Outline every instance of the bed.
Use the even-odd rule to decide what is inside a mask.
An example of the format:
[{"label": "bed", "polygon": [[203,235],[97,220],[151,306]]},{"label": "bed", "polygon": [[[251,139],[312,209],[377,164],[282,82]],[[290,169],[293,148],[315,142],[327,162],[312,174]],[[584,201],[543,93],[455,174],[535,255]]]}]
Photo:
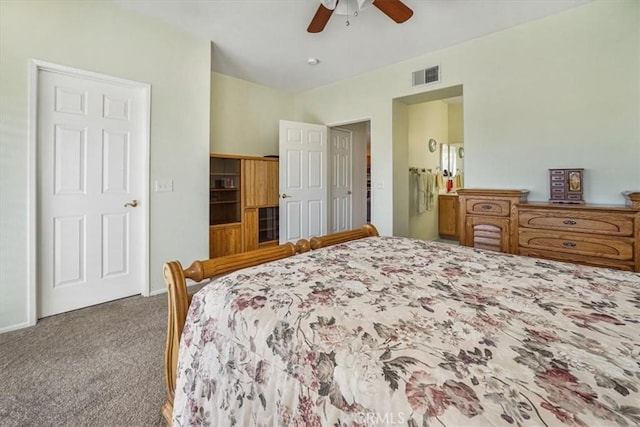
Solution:
[{"label": "bed", "polygon": [[[357,426],[392,425],[416,426],[571,425],[577,426],[640,425],[640,274],[549,261],[413,239],[380,236],[372,225],[362,229],[210,261],[197,262],[185,270],[176,262],[164,265],[170,302],[166,358],[168,400],[162,413],[173,426],[201,425],[224,426]],[[185,279],[202,280],[219,275],[191,298],[186,293]]]}]

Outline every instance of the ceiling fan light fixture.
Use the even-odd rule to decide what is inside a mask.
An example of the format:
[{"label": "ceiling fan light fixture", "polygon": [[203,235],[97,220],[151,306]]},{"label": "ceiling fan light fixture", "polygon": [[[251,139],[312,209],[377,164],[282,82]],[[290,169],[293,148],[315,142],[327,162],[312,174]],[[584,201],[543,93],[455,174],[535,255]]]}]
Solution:
[{"label": "ceiling fan light fixture", "polygon": [[321,4],[328,9],[333,10],[334,10],[338,2],[337,0],[320,0]]},{"label": "ceiling fan light fixture", "polygon": [[[357,16],[359,12],[371,5],[375,6],[377,9],[386,15],[396,23],[402,23],[406,21],[413,15],[413,11],[400,0],[319,0],[321,4],[318,7],[307,29],[308,33],[317,33],[322,32],[329,20],[333,14],[352,16]],[[349,26],[349,20],[347,17],[345,25]]]},{"label": "ceiling fan light fixture", "polygon": [[342,0],[338,1],[330,0],[321,0],[321,3],[326,7],[333,10],[335,14],[340,15],[357,15],[361,11],[373,4],[373,0]]},{"label": "ceiling fan light fixture", "polygon": [[358,10],[363,10],[372,5],[374,0],[357,0],[358,6]]}]

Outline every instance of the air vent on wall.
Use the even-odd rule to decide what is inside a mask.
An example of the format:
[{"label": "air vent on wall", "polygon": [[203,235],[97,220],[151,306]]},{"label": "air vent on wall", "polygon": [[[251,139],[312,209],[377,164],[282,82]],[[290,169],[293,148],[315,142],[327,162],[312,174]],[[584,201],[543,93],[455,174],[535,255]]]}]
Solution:
[{"label": "air vent on wall", "polygon": [[415,86],[426,84],[439,82],[440,80],[439,66],[434,66],[432,67],[416,71],[412,73],[412,85]]}]

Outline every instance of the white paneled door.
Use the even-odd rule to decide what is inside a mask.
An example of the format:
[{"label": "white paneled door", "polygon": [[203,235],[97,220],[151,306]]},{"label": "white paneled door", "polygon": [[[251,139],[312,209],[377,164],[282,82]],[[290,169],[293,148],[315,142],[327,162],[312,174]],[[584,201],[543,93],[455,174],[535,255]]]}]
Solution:
[{"label": "white paneled door", "polygon": [[337,128],[331,128],[329,132],[331,165],[330,163],[330,191],[329,202],[330,206],[329,227],[329,233],[335,233],[352,229],[352,135],[351,131]]},{"label": "white paneled door", "polygon": [[37,290],[38,318],[141,293],[145,278],[145,230],[144,202],[146,172],[145,111],[145,91],[139,87],[123,85],[84,76],[44,70],[38,70],[37,150],[38,168],[38,227],[37,234],[38,284]]},{"label": "white paneled door", "polygon": [[327,141],[327,127],[323,125],[286,121],[280,121],[279,137],[280,141],[279,147],[280,173],[279,179],[280,185],[280,243],[290,242],[326,234],[327,226],[327,200],[328,196],[327,167],[328,146]]}]

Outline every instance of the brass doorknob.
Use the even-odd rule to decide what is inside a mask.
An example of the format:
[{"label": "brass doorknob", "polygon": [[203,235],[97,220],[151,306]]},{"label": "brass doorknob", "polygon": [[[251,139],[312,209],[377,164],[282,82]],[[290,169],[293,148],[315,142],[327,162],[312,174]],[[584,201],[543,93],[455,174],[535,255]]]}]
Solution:
[{"label": "brass doorknob", "polygon": [[137,199],[136,201],[135,199],[128,202],[123,206],[126,207],[136,207],[138,204],[139,203]]},{"label": "brass doorknob", "polygon": [[350,191],[349,189],[347,192],[348,195],[351,195],[352,193],[351,189]]},{"label": "brass doorknob", "polygon": [[283,199],[291,197],[292,196],[290,196],[285,193],[284,192],[281,196]]}]

